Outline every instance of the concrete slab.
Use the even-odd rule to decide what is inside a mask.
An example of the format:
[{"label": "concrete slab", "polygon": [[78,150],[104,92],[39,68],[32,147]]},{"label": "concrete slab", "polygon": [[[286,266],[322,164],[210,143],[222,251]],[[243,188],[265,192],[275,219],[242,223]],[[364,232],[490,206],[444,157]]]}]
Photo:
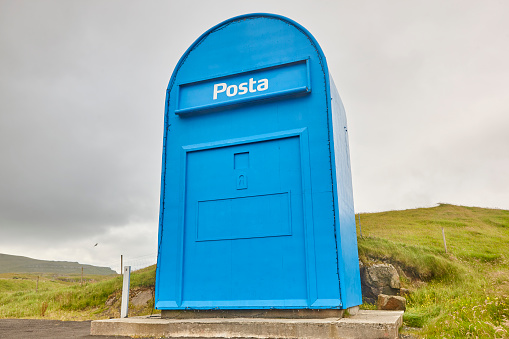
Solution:
[{"label": "concrete slab", "polygon": [[211,318],[189,319],[162,319],[158,317],[139,317],[93,321],[91,325],[91,335],[117,335],[143,337],[190,338],[250,338],[323,339],[327,338],[344,339],[361,339],[397,338],[399,329],[402,325],[403,311],[360,310],[355,316],[344,318],[308,319],[280,319],[258,318]]},{"label": "concrete slab", "polygon": [[[187,319],[210,318],[265,318],[276,319],[283,318],[294,319],[303,318],[312,319],[335,318],[342,318],[344,313],[344,309],[260,309],[256,310],[250,309],[238,309],[234,310],[231,309],[227,310],[161,310],[161,319]],[[355,313],[349,312],[353,315]]]}]

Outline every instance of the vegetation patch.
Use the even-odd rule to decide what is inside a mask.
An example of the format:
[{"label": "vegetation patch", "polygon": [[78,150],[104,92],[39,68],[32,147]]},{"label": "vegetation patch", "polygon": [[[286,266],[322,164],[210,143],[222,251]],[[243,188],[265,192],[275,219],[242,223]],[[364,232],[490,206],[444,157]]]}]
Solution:
[{"label": "vegetation patch", "polygon": [[[74,279],[62,279],[52,276],[24,274],[22,279],[15,278],[15,276],[3,273],[0,277],[0,318],[41,318],[63,320],[78,320],[101,319],[120,316],[120,298],[122,286],[122,279],[121,275],[109,276],[84,276],[84,284]],[[133,298],[138,291],[153,289],[155,278],[155,265],[131,273],[131,292]],[[155,313],[153,309],[154,303],[152,301],[140,306],[130,305],[130,315],[139,315]],[[38,283],[38,291],[35,290]]]},{"label": "vegetation patch", "polygon": [[[404,315],[405,326],[412,328],[422,328],[418,331],[406,330],[418,338],[509,338],[509,245],[509,211],[441,204],[437,207],[367,214],[361,214],[362,233],[366,236],[358,239],[360,260],[367,265],[377,262],[390,263],[397,267],[402,274],[402,285],[411,291],[407,296],[407,310]],[[443,234],[445,234],[447,250],[443,241]],[[372,305],[362,305],[366,308],[372,308]]]},{"label": "vegetation patch", "polygon": [[389,262],[401,269],[407,277],[424,281],[431,281],[435,280],[442,281],[455,281],[461,278],[466,272],[462,266],[450,259],[450,257],[442,254],[435,250],[417,246],[408,245],[391,241],[386,239],[370,237],[359,239],[358,243],[360,260],[367,264],[375,262]]}]

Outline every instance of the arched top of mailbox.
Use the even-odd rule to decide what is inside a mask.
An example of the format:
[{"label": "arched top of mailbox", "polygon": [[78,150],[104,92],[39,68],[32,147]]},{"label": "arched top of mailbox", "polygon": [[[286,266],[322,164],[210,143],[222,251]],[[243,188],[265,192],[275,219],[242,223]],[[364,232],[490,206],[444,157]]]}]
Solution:
[{"label": "arched top of mailbox", "polygon": [[[319,65],[325,87],[325,92],[328,92],[329,84],[329,75],[326,60],[320,45],[308,30],[294,21],[280,15],[261,13],[255,13],[234,17],[218,24],[205,32],[190,46],[182,56],[174,70],[167,88],[167,104],[170,104],[170,92],[178,88],[185,88],[187,82],[198,83],[206,81],[211,77],[202,74],[209,72],[191,71],[189,66],[204,69],[205,65],[214,64],[214,52],[209,58],[203,51],[209,51],[215,43],[220,42],[225,43],[220,39],[209,39],[215,32],[224,39],[231,39],[232,44],[226,45],[236,53],[232,53],[231,58],[223,58],[223,60],[228,59],[232,66],[232,70],[214,69],[214,77],[219,78],[242,73],[248,74],[252,71],[262,69],[269,71],[273,68],[284,67],[288,72],[301,73],[307,68],[307,77],[309,82],[309,58],[301,56],[289,57],[290,51],[293,47],[298,54],[302,54],[298,46],[294,48],[293,41],[277,40],[277,33],[266,40],[273,44],[281,44],[280,52],[282,59],[275,61],[271,61],[271,57],[266,57],[259,51],[255,51],[258,46],[266,47],[270,43],[262,43],[263,37],[259,36],[251,37],[251,33],[246,27],[251,24],[256,26],[257,22],[250,23],[246,20],[261,19],[266,19],[278,21],[283,24],[270,25],[277,30],[288,30],[297,42],[298,39],[301,45],[305,43],[308,49],[312,51],[315,67]],[[250,49],[259,54],[256,59],[251,65],[245,62],[239,61],[239,55],[245,56]],[[303,82],[291,88],[289,94],[312,91],[309,83]],[[230,30],[228,34],[223,33],[229,26],[237,23],[242,25],[239,29],[246,28],[235,37],[234,30]],[[185,113],[185,109],[181,109],[180,105],[174,109],[176,114]],[[237,44],[244,44],[236,50],[231,46]],[[252,26],[253,34],[257,34],[257,27]],[[254,84],[254,89],[258,84],[263,91],[263,83]],[[280,95],[286,89],[282,89],[278,94],[270,93],[270,95]],[[226,89],[219,86],[218,91]],[[250,95],[246,95],[241,99],[245,99]],[[181,70],[186,70],[183,76]],[[193,98],[199,97],[193,94]],[[194,85],[193,89],[198,88]]]}]

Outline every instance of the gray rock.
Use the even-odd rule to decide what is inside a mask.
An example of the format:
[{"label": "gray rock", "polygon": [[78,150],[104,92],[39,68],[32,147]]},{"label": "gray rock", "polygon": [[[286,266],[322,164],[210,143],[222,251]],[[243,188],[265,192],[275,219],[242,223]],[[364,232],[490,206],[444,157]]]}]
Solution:
[{"label": "gray rock", "polygon": [[152,291],[149,289],[145,290],[143,290],[138,293],[131,299],[130,303],[135,306],[145,306],[152,298]]},{"label": "gray rock", "polygon": [[409,290],[405,288],[400,288],[400,296],[404,296],[405,297],[410,295],[410,290]]},{"label": "gray rock", "polygon": [[394,295],[398,295],[401,288],[399,274],[392,264],[376,264],[371,266],[364,266],[360,267],[361,279],[361,285],[364,302],[375,303],[379,294]]}]

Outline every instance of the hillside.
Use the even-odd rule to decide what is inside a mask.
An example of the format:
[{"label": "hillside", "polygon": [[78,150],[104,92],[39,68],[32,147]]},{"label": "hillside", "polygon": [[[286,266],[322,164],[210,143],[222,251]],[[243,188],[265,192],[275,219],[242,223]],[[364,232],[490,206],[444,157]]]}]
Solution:
[{"label": "hillside", "polygon": [[[361,225],[363,237],[358,237],[360,259],[366,265],[382,262],[393,264],[400,273],[403,286],[410,290],[407,300],[407,310],[404,316],[405,325],[420,329],[409,330],[411,334],[424,338],[509,338],[509,210],[490,209],[441,204],[437,207],[375,213],[361,214]],[[447,248],[446,254],[442,236],[442,227],[445,233]],[[363,305],[366,309],[373,306]],[[358,235],[359,224],[357,219]]]},{"label": "hillside", "polygon": [[[476,260],[488,262],[502,262],[509,259],[509,210],[491,209],[440,204],[436,207],[384,212],[378,213],[361,214],[361,222],[362,232],[365,237],[377,237],[408,245],[421,246],[440,252],[444,250],[441,228],[444,228],[448,252],[469,261]],[[357,220],[358,235],[359,233],[359,225]]]},{"label": "hillside", "polygon": [[3,254],[0,254],[0,273],[39,273],[62,274],[81,274],[83,267],[83,273],[90,275],[105,275],[115,274],[117,273],[108,267],[103,267],[81,264],[77,262],[57,261],[50,261],[34,259],[27,257]]},{"label": "hillside", "polygon": [[[83,280],[79,277],[59,275],[41,275],[22,273],[2,273],[0,277],[0,318],[40,318],[60,320],[83,320],[116,318],[120,317],[121,292],[122,288],[122,276],[118,275],[109,276],[99,275],[84,275]],[[130,295],[129,316],[157,313],[153,308],[153,293],[156,267],[154,265],[131,273],[130,286]]]}]

